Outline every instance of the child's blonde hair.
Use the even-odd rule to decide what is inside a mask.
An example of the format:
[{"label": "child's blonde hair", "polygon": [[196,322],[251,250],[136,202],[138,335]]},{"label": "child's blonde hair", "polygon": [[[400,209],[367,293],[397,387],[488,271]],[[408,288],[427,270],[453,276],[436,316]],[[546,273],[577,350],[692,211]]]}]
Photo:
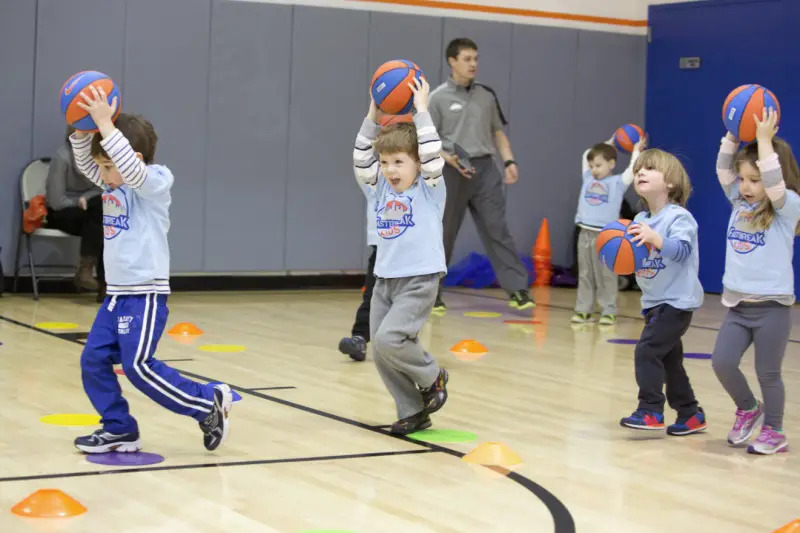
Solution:
[{"label": "child's blonde hair", "polygon": [[[800,194],[800,169],[789,144],[781,138],[775,136],[772,141],[772,146],[778,157],[786,188]],[[771,201],[767,198],[759,204],[753,213],[752,223],[754,227],[760,230],[766,230],[772,223],[776,212]],[[737,153],[734,164],[736,173],[740,175],[740,167],[743,162],[750,163],[755,170],[759,170],[757,165],[758,155],[758,142],[754,141],[743,148]],[[800,222],[794,232],[800,235]]]},{"label": "child's blonde hair", "polygon": [[[658,149],[647,149],[641,153],[634,165],[633,170],[634,176],[643,168],[650,170],[655,170],[662,173],[668,188],[668,197],[669,201],[685,207],[688,201],[691,191],[691,186],[688,174],[680,161],[673,155],[665,151]],[[647,206],[647,202],[642,198],[642,200]]]},{"label": "child's blonde hair", "polygon": [[385,127],[378,135],[374,143],[374,149],[379,155],[384,154],[405,153],[419,163],[418,142],[416,127],[413,123],[408,123],[404,122],[391,124]]}]

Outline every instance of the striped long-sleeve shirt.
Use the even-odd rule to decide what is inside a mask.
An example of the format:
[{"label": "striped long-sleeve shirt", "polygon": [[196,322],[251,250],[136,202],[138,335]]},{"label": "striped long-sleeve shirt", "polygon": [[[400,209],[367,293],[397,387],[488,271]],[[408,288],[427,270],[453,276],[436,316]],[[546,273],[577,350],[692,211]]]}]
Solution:
[{"label": "striped long-sleeve shirt", "polygon": [[353,155],[354,173],[360,182],[374,187],[376,192],[376,231],[379,238],[375,270],[376,276],[384,278],[399,278],[447,272],[443,245],[442,222],[446,198],[445,182],[442,178],[443,160],[440,155],[441,141],[428,112],[414,114],[414,120],[417,130],[420,165],[420,175],[411,187],[400,193],[395,192],[380,172],[378,158],[374,151],[373,144],[380,130],[379,125],[369,119],[365,119],[357,136]]},{"label": "striped long-sleeve shirt", "polygon": [[767,197],[763,201],[770,201],[775,210],[775,216],[770,226],[765,229],[756,228],[752,223],[753,213],[759,206],[748,204],[739,193],[739,178],[734,171],[734,158],[739,144],[723,137],[717,159],[717,175],[722,187],[733,206],[726,234],[727,242],[722,301],[725,306],[732,307],[743,301],[758,301],[771,300],[786,305],[794,304],[794,274],[792,264],[795,229],[800,218],[800,195],[786,188],[778,156],[774,154],[757,163]]},{"label": "striped long-sleeve shirt", "polygon": [[91,156],[92,135],[79,138],[74,135],[70,137],[77,167],[89,179],[103,189],[104,262],[108,296],[155,293],[166,294],[170,292],[169,280],[170,258],[167,234],[170,226],[169,209],[171,202],[170,191],[174,178],[169,169],[161,165],[147,165],[137,157],[129,142],[121,132],[115,129],[109,136],[101,141],[101,145],[119,171],[123,184],[115,188],[104,185],[100,173],[100,169]]}]

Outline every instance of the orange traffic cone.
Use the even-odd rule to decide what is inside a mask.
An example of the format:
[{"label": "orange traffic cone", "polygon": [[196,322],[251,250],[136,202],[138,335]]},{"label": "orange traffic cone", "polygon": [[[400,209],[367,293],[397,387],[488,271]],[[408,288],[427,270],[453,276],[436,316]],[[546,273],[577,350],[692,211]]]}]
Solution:
[{"label": "orange traffic cone", "polygon": [[484,345],[477,341],[468,339],[459,342],[450,348],[451,353],[459,359],[467,361],[471,361],[479,359],[488,353],[488,349]]},{"label": "orange traffic cone", "polygon": [[796,519],[789,523],[774,531],[773,533],[800,533],[800,519]]},{"label": "orange traffic cone", "polygon": [[71,517],[84,513],[88,510],[76,500],[60,490],[54,489],[42,489],[33,493],[11,508],[11,511],[18,515],[28,517],[55,518]]},{"label": "orange traffic cone", "polygon": [[534,286],[549,286],[552,272],[551,261],[551,247],[550,243],[548,219],[545,217],[542,221],[532,253],[533,262],[535,275]]},{"label": "orange traffic cone", "polygon": [[200,335],[204,332],[194,325],[193,323],[182,322],[177,324],[167,332],[171,335],[182,335],[186,336],[195,335]]}]

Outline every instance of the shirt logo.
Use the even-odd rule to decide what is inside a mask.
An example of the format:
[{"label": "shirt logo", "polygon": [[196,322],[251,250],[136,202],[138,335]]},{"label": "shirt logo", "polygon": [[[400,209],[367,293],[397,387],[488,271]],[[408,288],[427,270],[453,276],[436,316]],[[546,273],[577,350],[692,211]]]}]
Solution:
[{"label": "shirt logo", "polygon": [[458,102],[454,102],[449,106],[449,110],[453,112],[458,112],[462,110],[463,109],[463,105]]},{"label": "shirt logo", "polygon": [[656,277],[660,271],[666,268],[662,257],[657,256],[653,258],[645,260],[642,268],[636,272],[636,276],[647,279],[652,279]]},{"label": "shirt logo", "polygon": [[393,239],[398,237],[404,233],[410,227],[414,227],[412,205],[412,197],[397,195],[389,193],[385,205],[379,207],[377,211],[377,222],[376,227],[378,235],[384,239]]},{"label": "shirt logo", "polygon": [[594,206],[600,205],[609,201],[609,191],[607,186],[599,181],[593,180],[588,186],[584,198],[588,204]]},{"label": "shirt logo", "polygon": [[765,231],[755,231],[752,225],[753,215],[753,207],[741,203],[728,232],[727,238],[732,248],[736,253],[743,254],[748,254],[760,246],[765,246]]},{"label": "shirt logo", "polygon": [[117,326],[118,334],[121,335],[125,335],[130,333],[130,325],[133,320],[133,316],[118,316]]},{"label": "shirt logo", "polygon": [[118,188],[112,192],[107,192],[102,195],[103,205],[103,216],[104,236],[106,240],[110,240],[116,237],[123,231],[129,230],[129,208],[127,198],[124,190]]}]

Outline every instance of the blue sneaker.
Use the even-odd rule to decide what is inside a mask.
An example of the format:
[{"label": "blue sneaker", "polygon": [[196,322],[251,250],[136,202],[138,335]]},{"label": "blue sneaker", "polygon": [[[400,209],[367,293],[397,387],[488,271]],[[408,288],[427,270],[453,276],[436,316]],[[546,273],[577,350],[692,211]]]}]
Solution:
[{"label": "blue sneaker", "polygon": [[621,419],[620,424],[621,426],[634,429],[647,430],[660,430],[664,429],[664,418],[662,413],[641,409],[637,409],[628,417]]},{"label": "blue sneaker", "polygon": [[707,428],[706,419],[702,408],[698,408],[698,411],[689,417],[679,417],[674,424],[667,427],[667,434],[675,436],[684,436],[703,431]]}]

